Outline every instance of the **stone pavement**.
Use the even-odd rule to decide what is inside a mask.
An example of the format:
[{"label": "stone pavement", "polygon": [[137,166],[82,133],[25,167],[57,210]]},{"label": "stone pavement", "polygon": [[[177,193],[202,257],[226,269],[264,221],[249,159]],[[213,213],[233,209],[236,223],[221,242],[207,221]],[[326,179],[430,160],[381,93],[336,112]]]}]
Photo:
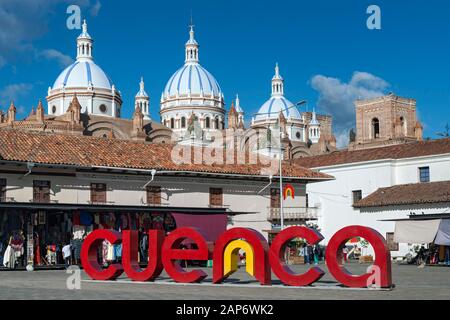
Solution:
[{"label": "stone pavement", "polygon": [[[244,268],[240,268],[224,285],[212,285],[210,275],[203,284],[185,285],[173,283],[164,273],[156,283],[131,283],[125,276],[121,276],[117,282],[93,282],[82,272],[81,290],[67,290],[66,281],[69,275],[64,270],[27,272],[23,271],[0,271],[0,299],[43,299],[47,300],[58,299],[99,299],[103,300],[114,299],[231,299],[362,299],[450,299],[450,267],[426,267],[421,269],[414,266],[393,264],[393,280],[397,287],[390,291],[384,291],[364,289],[352,289],[340,287],[327,271],[326,266],[321,263],[321,267],[327,274],[312,288],[293,288],[280,285],[279,281],[273,276],[273,287],[261,286],[245,273]],[[369,266],[352,263],[348,269],[355,273],[362,273]],[[306,266],[294,266],[293,271],[302,272],[306,271]],[[203,269],[211,275],[211,269]]]}]

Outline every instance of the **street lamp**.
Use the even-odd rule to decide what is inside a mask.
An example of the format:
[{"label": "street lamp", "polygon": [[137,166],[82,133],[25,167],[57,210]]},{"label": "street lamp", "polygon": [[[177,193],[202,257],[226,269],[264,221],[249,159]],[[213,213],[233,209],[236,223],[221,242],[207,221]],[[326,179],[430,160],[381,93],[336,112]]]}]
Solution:
[{"label": "street lamp", "polygon": [[[281,127],[280,123],[278,123],[279,129],[279,178],[280,182],[279,185],[280,207],[280,231],[284,229],[284,219],[283,198],[283,187],[282,166],[282,156],[283,152],[282,147],[282,134]],[[305,100],[301,100],[287,108],[284,110],[288,110],[294,107],[300,106],[307,103],[307,101]],[[256,113],[252,115],[269,115],[275,113],[273,112],[269,112],[267,113]]]}]

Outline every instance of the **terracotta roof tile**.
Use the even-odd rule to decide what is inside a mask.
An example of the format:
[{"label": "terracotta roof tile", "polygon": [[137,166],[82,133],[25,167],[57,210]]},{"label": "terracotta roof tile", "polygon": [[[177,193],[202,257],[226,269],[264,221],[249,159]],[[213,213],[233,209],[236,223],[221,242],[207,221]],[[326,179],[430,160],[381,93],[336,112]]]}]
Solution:
[{"label": "terracotta roof tile", "polygon": [[365,207],[375,207],[393,205],[399,205],[422,204],[431,203],[450,202],[450,181],[443,181],[439,182],[420,183],[399,185],[379,189],[373,193],[353,205],[358,208]]},{"label": "terracotta roof tile", "polygon": [[383,147],[350,151],[346,150],[336,151],[328,154],[310,157],[301,158],[293,160],[296,163],[304,167],[311,168],[315,168],[342,164],[353,163],[376,160],[387,159],[394,159],[411,158],[416,157],[450,153],[450,138],[436,140],[415,142]]},{"label": "terracotta roof tile", "polygon": [[[71,165],[90,167],[110,167],[136,169],[151,169],[173,171],[185,171],[226,174],[261,175],[261,169],[268,165],[260,164],[209,164],[205,162],[199,163],[177,164],[170,159],[174,145],[170,144],[157,144],[115,139],[56,134],[26,132],[17,130],[0,130],[0,159],[9,161],[30,162],[46,164]],[[292,178],[316,180],[328,180],[334,178],[328,175],[308,169],[296,164],[285,164],[283,168],[283,175]]]}]

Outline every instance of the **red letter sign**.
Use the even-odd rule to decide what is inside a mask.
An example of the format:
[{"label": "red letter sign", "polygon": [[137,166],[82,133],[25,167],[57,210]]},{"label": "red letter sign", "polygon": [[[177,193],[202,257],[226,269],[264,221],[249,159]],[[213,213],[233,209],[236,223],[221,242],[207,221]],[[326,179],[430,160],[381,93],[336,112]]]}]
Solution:
[{"label": "red letter sign", "polygon": [[216,240],[213,258],[213,283],[221,283],[228,275],[224,275],[224,255],[226,248],[231,241],[238,239],[243,239],[250,244],[253,250],[252,256],[254,256],[253,266],[255,266],[254,275],[259,282],[264,285],[270,285],[271,279],[271,275],[268,257],[268,252],[269,248],[267,242],[263,236],[255,230],[246,228],[231,228],[224,233]]},{"label": "red letter sign", "polygon": [[353,275],[344,267],[339,266],[338,257],[338,253],[348,240],[355,237],[362,237],[370,243],[374,249],[375,253],[375,257],[374,266],[378,266],[380,273],[380,282],[379,286],[386,288],[392,286],[391,265],[391,259],[387,244],[383,236],[373,229],[361,226],[349,226],[338,231],[329,241],[326,251],[326,263],[330,272],[334,277],[338,281],[344,285],[350,287],[365,287],[369,286],[368,280],[373,274],[367,273],[360,275]]},{"label": "red letter sign", "polygon": [[[178,263],[172,260],[208,260],[209,256],[208,247],[205,240],[198,232],[193,229],[184,227],[172,231],[167,237],[163,244],[162,257],[163,264],[166,271],[171,278],[177,282],[186,283],[199,282],[205,278],[207,274],[200,270],[194,270],[187,273]],[[179,249],[180,244],[187,238],[192,239],[199,249]]]},{"label": "red letter sign", "polygon": [[108,240],[112,245],[121,243],[122,237],[121,233],[116,231],[101,229],[103,230],[96,230],[92,232],[84,239],[81,251],[81,261],[85,272],[94,280],[114,280],[124,272],[121,264],[111,264],[108,268],[104,269],[99,265],[97,255],[99,247],[101,247],[104,239]]},{"label": "red letter sign", "polygon": [[310,268],[306,273],[298,275],[294,274],[285,262],[284,254],[287,243],[294,238],[304,238],[310,244],[316,244],[322,240],[323,236],[318,232],[310,228],[293,226],[285,229],[278,234],[272,242],[269,256],[272,269],[276,276],[285,284],[293,286],[307,286],[319,280],[324,275],[324,271],[317,267]]},{"label": "red letter sign", "polygon": [[161,274],[163,268],[160,257],[161,255],[161,249],[165,234],[163,230],[149,230],[148,244],[148,248],[149,259],[147,268],[143,271],[138,264],[138,242],[139,236],[137,231],[123,230],[123,246],[122,261],[123,267],[128,277],[134,281],[151,281]]}]

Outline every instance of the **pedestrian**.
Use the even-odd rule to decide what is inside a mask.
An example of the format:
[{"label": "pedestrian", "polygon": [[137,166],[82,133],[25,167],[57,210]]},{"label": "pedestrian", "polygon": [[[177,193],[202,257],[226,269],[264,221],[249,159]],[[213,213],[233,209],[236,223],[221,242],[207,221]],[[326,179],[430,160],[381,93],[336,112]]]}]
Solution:
[{"label": "pedestrian", "polygon": [[62,248],[62,252],[65,263],[66,268],[68,268],[71,264],[71,247],[70,243],[68,244],[67,244]]},{"label": "pedestrian", "polygon": [[141,226],[140,230],[140,234],[141,236],[139,248],[140,252],[140,260],[141,264],[143,262],[148,263],[148,235]]},{"label": "pedestrian", "polygon": [[304,263],[306,264],[310,264],[310,254],[308,249],[308,245],[305,243],[303,246]]},{"label": "pedestrian", "polygon": [[312,246],[308,244],[307,247],[307,251],[309,264],[311,264],[314,258],[313,248]]},{"label": "pedestrian", "polygon": [[319,256],[320,252],[318,245],[314,245],[313,247],[314,263],[316,265],[318,265],[319,260]]}]

